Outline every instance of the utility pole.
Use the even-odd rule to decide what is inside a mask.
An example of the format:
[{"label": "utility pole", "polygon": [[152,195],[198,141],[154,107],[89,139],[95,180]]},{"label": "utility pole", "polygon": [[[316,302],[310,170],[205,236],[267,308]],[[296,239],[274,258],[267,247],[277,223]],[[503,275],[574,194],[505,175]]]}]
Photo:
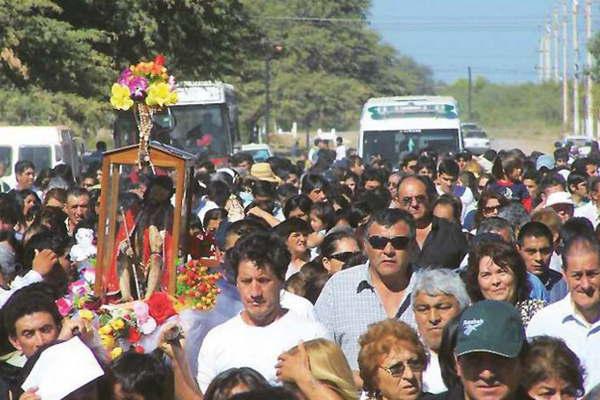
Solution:
[{"label": "utility pole", "polygon": [[589,45],[592,38],[592,0],[586,0],[585,5],[585,18],[586,40],[586,107],[586,124],[585,131],[588,139],[594,139],[594,118],[592,109],[593,107],[593,83],[591,74],[592,66],[592,56],[589,50]]},{"label": "utility pole", "polygon": [[544,43],[544,62],[545,68],[544,81],[548,82],[552,80],[552,46],[551,29],[549,21],[545,24]]},{"label": "utility pole", "polygon": [[553,13],[552,28],[552,35],[554,52],[553,55],[553,82],[559,82],[559,49],[558,40],[559,36],[558,29],[558,10],[554,9]]},{"label": "utility pole", "polygon": [[542,32],[542,34],[540,38],[539,57],[538,74],[538,78],[540,83],[543,83],[545,79],[545,67],[544,63],[545,61],[545,57],[544,53],[545,43],[544,32]]},{"label": "utility pole", "polygon": [[568,127],[569,121],[569,105],[568,82],[568,65],[567,61],[568,41],[568,9],[567,0],[563,0],[563,7],[562,30],[562,73],[563,105],[563,124],[564,132],[566,132]]},{"label": "utility pole", "polygon": [[468,66],[468,113],[469,119],[471,122],[472,118],[472,75],[471,68],[472,67]]},{"label": "utility pole", "polygon": [[573,134],[577,137],[580,133],[579,106],[579,54],[578,31],[578,11],[579,5],[578,0],[573,0],[573,17],[572,21],[573,43],[574,56],[573,99]]}]

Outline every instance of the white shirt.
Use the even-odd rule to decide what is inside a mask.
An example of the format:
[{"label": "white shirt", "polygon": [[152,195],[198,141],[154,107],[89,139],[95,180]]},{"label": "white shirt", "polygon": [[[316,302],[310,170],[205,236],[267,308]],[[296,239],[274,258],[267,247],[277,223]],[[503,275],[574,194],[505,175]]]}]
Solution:
[{"label": "white shirt", "polygon": [[575,207],[574,212],[574,217],[583,217],[589,220],[592,224],[595,229],[598,224],[598,211],[595,205],[591,201],[587,201]]},{"label": "white shirt", "polygon": [[314,305],[307,299],[303,297],[282,289],[280,293],[280,303],[282,307],[291,311],[295,313],[300,316],[312,321],[317,322],[316,315],[314,309]]},{"label": "white shirt", "polygon": [[439,363],[438,354],[430,350],[429,352],[430,356],[429,364],[423,374],[423,391],[428,392],[434,394],[445,392],[447,389],[442,379],[440,366]]},{"label": "white shirt", "polygon": [[590,325],[581,315],[575,312],[570,293],[563,299],[546,307],[535,314],[527,327],[527,337],[530,338],[541,335],[547,335],[563,339],[569,348],[579,357],[587,372],[585,381],[586,392],[600,382],[600,321]]},{"label": "white shirt", "polygon": [[346,147],[345,145],[341,145],[336,147],[336,160],[341,160],[346,157]]},{"label": "white shirt", "polygon": [[8,290],[0,289],[0,308],[2,308],[12,295],[18,290],[22,288],[30,285],[34,283],[41,282],[43,279],[41,275],[37,272],[33,270],[29,270],[23,277],[19,276],[15,277],[15,278],[11,284],[11,288]]},{"label": "white shirt", "polygon": [[291,311],[289,311],[283,316],[266,327],[258,327],[249,325],[243,321],[240,314],[210,330],[203,342],[198,357],[198,365],[197,382],[204,393],[211,381],[220,373],[228,369],[236,367],[250,367],[262,374],[271,384],[277,384],[275,365],[279,355],[297,345],[300,340],[306,341],[318,338],[330,339],[330,335],[321,324],[302,317]]}]

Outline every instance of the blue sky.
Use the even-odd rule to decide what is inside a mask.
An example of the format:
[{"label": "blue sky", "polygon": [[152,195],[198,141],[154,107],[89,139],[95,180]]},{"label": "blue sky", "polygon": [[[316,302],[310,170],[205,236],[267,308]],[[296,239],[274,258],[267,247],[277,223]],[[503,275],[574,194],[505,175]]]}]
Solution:
[{"label": "blue sky", "polygon": [[[563,3],[555,0],[373,0],[370,21],[371,26],[379,32],[385,42],[395,47],[399,52],[410,56],[433,69],[435,79],[450,82],[467,76],[467,66],[471,65],[474,76],[481,75],[494,82],[513,83],[537,80],[538,51],[542,25],[555,6]],[[600,13],[595,4],[596,21]]]}]

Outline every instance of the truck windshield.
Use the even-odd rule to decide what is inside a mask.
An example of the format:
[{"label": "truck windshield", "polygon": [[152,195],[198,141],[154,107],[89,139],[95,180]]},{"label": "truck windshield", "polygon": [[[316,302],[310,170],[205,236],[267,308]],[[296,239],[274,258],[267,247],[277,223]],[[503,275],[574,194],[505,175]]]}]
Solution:
[{"label": "truck windshield", "polygon": [[[228,150],[230,146],[229,127],[225,115],[224,105],[220,104],[175,106],[170,108],[175,121],[174,129],[156,129],[156,124],[151,139],[202,156],[212,157],[228,155]],[[115,145],[121,146],[138,142],[137,128],[132,113],[120,113],[115,124]],[[154,117],[155,121],[162,119],[164,115],[158,114]]]},{"label": "truck windshield", "polygon": [[398,162],[403,154],[409,152],[416,152],[422,149],[428,149],[436,151],[439,154],[450,152],[457,152],[459,149],[459,138],[458,129],[425,129],[418,132],[390,131],[365,131],[363,134],[363,157],[366,159],[375,154],[381,154],[383,158],[394,164]]}]

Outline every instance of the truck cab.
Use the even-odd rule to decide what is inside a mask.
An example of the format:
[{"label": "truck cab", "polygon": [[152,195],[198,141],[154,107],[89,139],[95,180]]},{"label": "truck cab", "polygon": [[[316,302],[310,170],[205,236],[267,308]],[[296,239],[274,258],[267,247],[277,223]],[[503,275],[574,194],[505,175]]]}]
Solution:
[{"label": "truck cab", "polygon": [[61,163],[70,164],[75,178],[80,174],[80,144],[79,139],[75,137],[71,129],[65,126],[6,126],[0,128],[0,170],[3,170],[1,180],[13,188],[16,183],[16,178],[13,165],[20,160],[29,160],[35,165],[37,173],[44,169],[50,169]]}]

